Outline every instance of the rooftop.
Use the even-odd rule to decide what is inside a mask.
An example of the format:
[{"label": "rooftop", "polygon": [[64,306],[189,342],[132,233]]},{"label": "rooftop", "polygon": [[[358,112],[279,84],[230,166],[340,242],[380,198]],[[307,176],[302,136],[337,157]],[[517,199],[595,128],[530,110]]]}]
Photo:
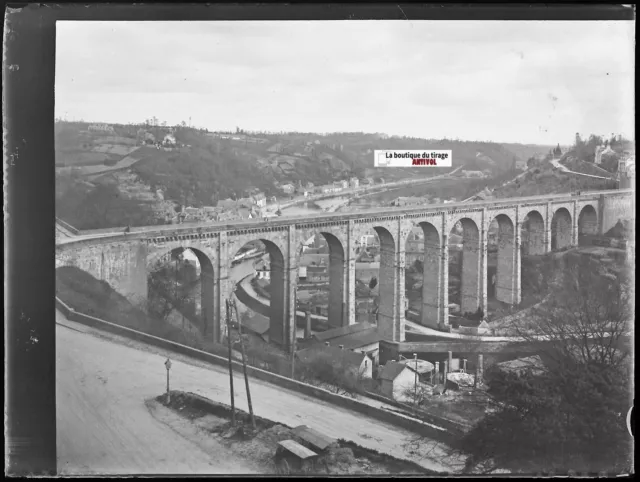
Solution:
[{"label": "rooftop", "polygon": [[327,354],[335,364],[343,361],[350,366],[360,367],[366,354],[352,351],[346,348],[342,349],[337,346],[327,346],[323,344],[316,344],[297,352],[297,357],[303,362],[309,361],[319,354]]},{"label": "rooftop", "polygon": [[381,380],[395,380],[402,371],[406,369],[409,369],[408,366],[402,363],[391,361],[386,364],[382,369],[378,377]]},{"label": "rooftop", "polygon": [[330,329],[320,333],[317,333],[313,336],[319,341],[328,341],[335,338],[349,334],[360,332],[366,330],[370,328],[375,328],[375,325],[364,322],[362,323],[357,323],[350,325],[342,327]]}]

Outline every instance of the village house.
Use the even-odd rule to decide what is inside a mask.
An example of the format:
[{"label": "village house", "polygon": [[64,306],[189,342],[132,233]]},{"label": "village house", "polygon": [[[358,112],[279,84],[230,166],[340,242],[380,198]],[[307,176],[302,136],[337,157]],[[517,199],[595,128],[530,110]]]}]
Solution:
[{"label": "village house", "polygon": [[234,200],[228,198],[228,199],[223,200],[219,200],[217,203],[217,207],[226,210],[232,210],[238,207],[237,202],[238,201]]},{"label": "village house", "polygon": [[254,217],[250,209],[242,207],[238,209],[238,214],[241,220],[246,220],[251,219]]},{"label": "village house", "polygon": [[177,143],[174,135],[172,134],[167,134],[166,136],[165,134],[162,144],[165,146],[175,146]]},{"label": "village house", "polygon": [[281,186],[281,190],[287,194],[293,194],[295,190],[295,186],[294,186],[291,184],[285,184]]},{"label": "village house", "polygon": [[379,355],[379,343],[383,338],[377,331],[376,325],[366,322],[362,322],[346,326],[327,330],[323,332],[317,333],[312,336],[312,343],[320,345],[329,344],[336,347],[343,346],[345,350],[360,352],[364,352],[373,361],[375,366],[377,366]]},{"label": "village house", "polygon": [[103,133],[109,133],[113,134],[115,132],[113,127],[111,125],[105,124],[92,124],[88,126],[88,131],[90,132]]},{"label": "village house", "polygon": [[405,396],[406,389],[414,388],[416,381],[416,373],[405,364],[394,361],[390,361],[383,366],[378,375],[380,391],[386,397],[399,401],[410,401],[410,397]]},{"label": "village house", "polygon": [[535,356],[519,358],[498,363],[496,363],[496,368],[501,371],[514,374],[518,376],[521,376],[527,373],[530,373],[534,375],[538,375],[544,373],[544,364],[539,355],[533,355]]},{"label": "village house", "polygon": [[254,266],[256,273],[256,278],[261,279],[270,280],[270,268],[268,263],[264,259],[260,259]]},{"label": "village house", "polygon": [[377,278],[379,273],[380,263],[376,262],[369,263],[355,262],[355,275],[357,279],[368,285],[373,278]]},{"label": "village house", "polygon": [[265,194],[261,192],[257,193],[252,196],[254,202],[256,206],[261,207],[265,207],[267,203]]},{"label": "village house", "polygon": [[344,180],[339,180],[334,183],[335,186],[341,190],[343,189],[347,189],[349,186],[349,185],[348,181]]},{"label": "village house", "polygon": [[329,274],[326,266],[306,266],[305,275],[306,281],[312,283],[324,283],[329,282]]},{"label": "village house", "polygon": [[300,259],[299,264],[301,266],[327,266],[329,263],[329,254],[317,254],[303,253]]},{"label": "village house", "polygon": [[[515,165],[515,169],[518,170],[523,171],[527,169],[527,161],[522,159],[516,159]],[[489,174],[490,176],[490,171]]]},{"label": "village house", "polygon": [[338,346],[314,345],[314,346],[301,350],[296,353],[297,358],[303,363],[311,363],[317,357],[323,354],[329,358],[333,364],[339,367],[345,367],[348,373],[355,378],[372,378],[372,371],[373,361],[364,353],[356,352],[342,348]]},{"label": "village house", "polygon": [[310,191],[314,188],[314,184],[311,182],[307,182],[305,185],[306,188]]},{"label": "village house", "polygon": [[369,234],[371,235],[363,235],[359,240],[359,244],[364,247],[369,246],[378,246],[378,243],[377,236],[373,234]]},{"label": "village house", "polygon": [[301,195],[305,197],[308,197],[309,193],[309,190],[305,187],[300,186],[296,188],[295,192],[297,195]]},{"label": "village house", "polygon": [[349,179],[349,187],[353,189],[357,189],[359,186],[359,181],[357,178],[353,177]]},{"label": "village house", "polygon": [[373,184],[373,182],[371,178],[364,178],[359,181],[360,186],[361,185],[364,186],[368,186]]}]

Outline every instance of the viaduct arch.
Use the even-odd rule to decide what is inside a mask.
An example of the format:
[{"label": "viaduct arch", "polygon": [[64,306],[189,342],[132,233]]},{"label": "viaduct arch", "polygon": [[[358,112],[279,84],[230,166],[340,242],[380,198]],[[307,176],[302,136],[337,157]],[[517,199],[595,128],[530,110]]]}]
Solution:
[{"label": "viaduct arch", "polygon": [[164,226],[135,229],[131,233],[95,234],[84,232],[74,238],[60,239],[56,247],[56,266],[76,266],[107,282],[126,297],[147,297],[147,273],[155,260],[176,248],[193,249],[203,267],[203,313],[210,339],[219,342],[224,328],[224,301],[235,289],[229,275],[233,255],[249,241],[261,240],[266,246],[270,257],[275,301],[272,305],[270,332],[274,341],[289,350],[295,334],[295,294],[301,243],[312,233],[320,232],[331,245],[331,297],[333,308],[330,316],[334,325],[343,326],[355,322],[355,274],[356,238],[375,230],[381,242],[380,291],[381,303],[377,329],[390,341],[404,341],[405,242],[413,226],[421,226],[424,234],[425,262],[421,324],[448,330],[448,242],[452,227],[460,220],[463,226],[462,311],[487,310],[487,250],[489,226],[492,220],[498,219],[499,263],[498,295],[508,304],[520,303],[520,251],[538,254],[577,244],[581,233],[605,233],[621,219],[634,219],[634,192],[617,190],[576,195],[544,196],[407,208],[381,209],[307,217],[284,217],[266,222],[255,220],[214,225]]}]

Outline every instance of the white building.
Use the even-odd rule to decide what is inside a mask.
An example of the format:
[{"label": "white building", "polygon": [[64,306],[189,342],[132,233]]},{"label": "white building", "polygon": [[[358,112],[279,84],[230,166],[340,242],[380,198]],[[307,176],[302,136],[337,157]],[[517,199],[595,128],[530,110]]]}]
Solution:
[{"label": "white building", "polygon": [[166,134],[164,138],[162,143],[165,145],[176,145],[176,140],[174,135],[172,134]]},{"label": "white building", "polygon": [[405,395],[406,390],[415,387],[416,381],[416,373],[405,364],[393,361],[390,361],[381,369],[377,379],[380,381],[380,390],[384,396],[399,401],[410,401],[410,398]]},{"label": "white building", "polygon": [[377,244],[377,238],[375,235],[371,234],[369,235],[365,235],[361,236],[360,241],[360,245],[363,246],[376,246]]},{"label": "white building", "polygon": [[89,132],[110,133],[114,133],[114,131],[113,127],[107,124],[93,124],[88,126],[88,128]]}]

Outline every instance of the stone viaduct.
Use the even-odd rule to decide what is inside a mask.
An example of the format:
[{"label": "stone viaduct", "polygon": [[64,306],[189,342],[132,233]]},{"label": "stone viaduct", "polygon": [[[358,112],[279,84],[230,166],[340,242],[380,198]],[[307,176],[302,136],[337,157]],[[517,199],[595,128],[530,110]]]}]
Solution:
[{"label": "stone viaduct", "polygon": [[521,296],[520,275],[521,252],[539,254],[577,244],[581,235],[604,234],[621,219],[633,219],[635,210],[634,194],[630,189],[584,193],[575,196],[568,194],[401,208],[385,208],[348,213],[341,213],[209,224],[137,228],[129,233],[94,236],[87,232],[77,239],[70,238],[56,246],[56,267],[75,266],[110,284],[115,290],[133,300],[147,300],[147,275],[158,260],[174,250],[188,247],[198,256],[201,267],[202,315],[207,335],[219,343],[224,332],[224,301],[236,289],[228,276],[233,255],[249,241],[260,240],[265,244],[270,257],[271,289],[270,340],[289,350],[295,331],[294,305],[299,261],[303,242],[318,232],[326,238],[330,249],[330,298],[329,325],[338,326],[355,323],[355,265],[357,240],[374,230],[379,237],[381,254],[379,280],[380,304],[377,327],[386,340],[404,342],[405,242],[413,227],[421,227],[424,233],[424,276],[421,320],[423,325],[443,330],[448,329],[448,238],[454,225],[459,221],[463,227],[461,310],[465,312],[487,311],[487,232],[493,220],[498,222],[498,261],[496,278],[496,299],[511,304],[519,304]]}]

